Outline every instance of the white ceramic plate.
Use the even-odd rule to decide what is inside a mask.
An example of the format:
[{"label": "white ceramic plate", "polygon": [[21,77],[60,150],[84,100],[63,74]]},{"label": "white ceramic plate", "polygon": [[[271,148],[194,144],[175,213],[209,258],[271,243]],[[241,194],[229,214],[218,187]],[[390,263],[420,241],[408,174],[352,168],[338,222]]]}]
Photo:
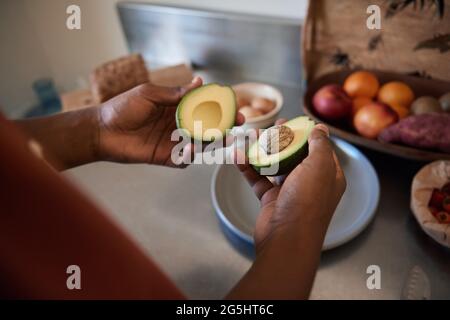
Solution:
[{"label": "white ceramic plate", "polygon": [[[334,138],[337,154],[347,179],[347,189],[334,215],[325,238],[323,250],[332,249],[352,239],[365,229],[375,214],[379,198],[379,183],[377,175],[372,165],[367,159],[357,148],[342,140]],[[212,179],[211,192],[213,205],[220,220],[224,227],[239,240],[253,244],[253,232],[260,205],[252,190],[236,168],[232,165],[220,165],[215,171]]]}]

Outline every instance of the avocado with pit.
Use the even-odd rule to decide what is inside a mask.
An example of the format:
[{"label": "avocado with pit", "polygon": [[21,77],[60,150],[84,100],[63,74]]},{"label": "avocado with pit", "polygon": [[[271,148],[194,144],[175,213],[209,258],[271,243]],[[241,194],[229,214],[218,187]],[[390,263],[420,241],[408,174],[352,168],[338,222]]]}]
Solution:
[{"label": "avocado with pit", "polygon": [[209,142],[221,139],[226,135],[228,129],[230,129],[234,126],[237,109],[235,93],[230,86],[222,86],[214,83],[201,86],[193,90],[184,96],[177,107],[176,116],[177,127],[183,130],[185,134],[195,140]]},{"label": "avocado with pit", "polygon": [[[248,156],[249,162],[255,170],[262,174],[269,176],[282,175],[288,173],[298,165],[308,154],[308,138],[315,124],[306,116],[302,116],[293,119],[281,125],[274,126],[263,131],[259,138],[250,147],[248,151]],[[273,168],[278,164],[276,172],[268,169]]]}]

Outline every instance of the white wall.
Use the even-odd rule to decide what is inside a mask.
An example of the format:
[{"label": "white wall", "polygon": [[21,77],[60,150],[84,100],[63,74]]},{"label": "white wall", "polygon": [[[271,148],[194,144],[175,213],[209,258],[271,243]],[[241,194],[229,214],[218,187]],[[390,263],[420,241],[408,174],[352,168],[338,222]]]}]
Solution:
[{"label": "white wall", "polygon": [[34,103],[36,99],[31,88],[31,84],[33,80],[40,77],[51,76],[50,66],[44,53],[42,43],[38,39],[38,35],[27,12],[25,5],[23,1],[0,1],[0,105],[0,109],[7,109],[8,113],[14,116],[19,115],[30,105]]},{"label": "white wall", "polygon": [[[92,68],[103,62],[125,54],[127,49],[115,6],[121,0],[0,0],[0,41],[2,49],[0,55],[0,73],[2,77],[0,85],[0,102],[9,114],[19,114],[22,106],[31,105],[34,101],[31,83],[38,77],[51,76],[61,91],[73,90],[79,86],[80,78],[85,79]],[[136,0],[140,2],[150,2],[160,4],[169,4],[226,11],[294,18],[300,19],[304,17],[307,0],[165,0]],[[82,17],[82,30],[70,31],[65,28],[66,7],[71,4],[76,4],[81,7]]]}]

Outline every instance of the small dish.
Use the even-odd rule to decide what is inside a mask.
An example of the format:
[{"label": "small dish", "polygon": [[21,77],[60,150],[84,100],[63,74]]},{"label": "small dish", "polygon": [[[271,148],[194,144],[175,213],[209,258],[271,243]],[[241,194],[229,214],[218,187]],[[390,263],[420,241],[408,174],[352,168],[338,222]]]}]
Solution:
[{"label": "small dish", "polygon": [[274,87],[267,84],[262,83],[250,82],[245,83],[241,83],[233,86],[232,87],[236,94],[242,97],[250,100],[254,97],[260,97],[269,99],[275,101],[275,108],[266,114],[254,118],[246,119],[245,123],[241,128],[248,129],[261,129],[270,127],[274,124],[282,108],[283,104],[283,97],[280,91]]}]

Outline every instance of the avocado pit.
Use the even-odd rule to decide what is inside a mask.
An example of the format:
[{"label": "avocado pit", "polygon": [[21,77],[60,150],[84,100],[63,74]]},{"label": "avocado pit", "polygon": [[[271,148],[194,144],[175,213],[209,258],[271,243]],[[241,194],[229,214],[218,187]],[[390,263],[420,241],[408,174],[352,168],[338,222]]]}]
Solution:
[{"label": "avocado pit", "polygon": [[314,126],[314,122],[305,116],[300,116],[277,126],[272,127],[264,131],[257,140],[249,148],[247,153],[249,162],[256,171],[265,176],[273,176],[285,174],[289,172],[303,160],[308,155],[308,138]]},{"label": "avocado pit", "polygon": [[260,145],[266,153],[270,155],[278,153],[284,150],[290,145],[294,138],[294,134],[292,130],[288,127],[283,125],[276,125],[265,130],[261,135],[259,142]]}]

